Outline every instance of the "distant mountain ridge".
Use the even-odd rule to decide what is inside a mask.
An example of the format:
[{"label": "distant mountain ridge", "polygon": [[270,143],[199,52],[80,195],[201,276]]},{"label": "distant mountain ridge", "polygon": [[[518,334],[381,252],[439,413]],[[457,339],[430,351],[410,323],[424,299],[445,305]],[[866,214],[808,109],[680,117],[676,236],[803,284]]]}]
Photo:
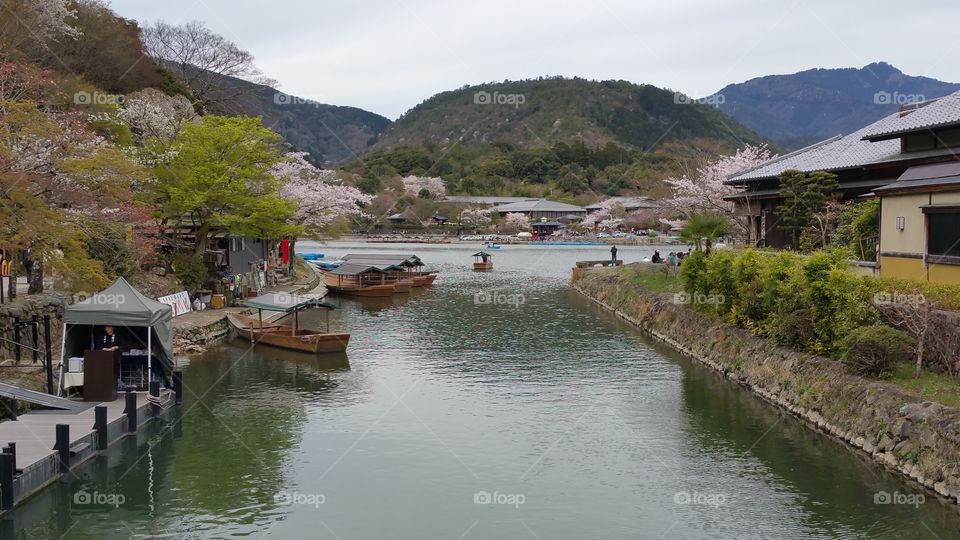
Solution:
[{"label": "distant mountain ridge", "polygon": [[262,116],[264,125],[282,135],[286,141],[300,151],[308,152],[314,161],[329,166],[337,165],[363,154],[379,133],[392,123],[389,118],[355,107],[324,104],[284,93],[274,88],[231,77],[222,77],[221,91],[232,97],[221,105],[213,105],[210,112],[219,114]]},{"label": "distant mountain ridge", "polygon": [[960,90],[960,84],[941,81],[927,77],[907,75],[887,62],[877,62],[860,68],[812,69],[788,75],[770,75],[735,84],[726,85],[714,95],[723,96],[719,108],[755,132],[788,148],[798,148],[840,134],[848,134],[897,110],[900,105],[913,101],[941,97]]},{"label": "distant mountain ridge", "polygon": [[759,136],[716,109],[658,87],[619,80],[594,81],[585,79],[553,77],[468,86],[437,94],[409,110],[379,136],[373,149],[387,149],[407,145],[430,145],[442,148],[456,144],[467,145],[506,142],[525,148],[550,146],[556,143],[580,140],[592,148],[611,142],[629,148],[648,149],[666,141],[700,138],[736,145],[742,142],[761,142]]}]

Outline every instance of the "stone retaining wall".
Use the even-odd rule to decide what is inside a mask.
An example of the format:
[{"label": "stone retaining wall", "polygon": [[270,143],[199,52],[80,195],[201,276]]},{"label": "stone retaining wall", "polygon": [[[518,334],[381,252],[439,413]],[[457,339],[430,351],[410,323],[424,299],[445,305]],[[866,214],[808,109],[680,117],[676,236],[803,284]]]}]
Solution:
[{"label": "stone retaining wall", "polygon": [[940,405],[906,393],[893,384],[865,379],[848,373],[839,362],[779,347],[771,341],[709,318],[685,306],[675,304],[663,296],[626,281],[615,271],[597,269],[583,273],[572,282],[576,290],[614,313],[689,356],[709,366],[720,374],[806,421],[811,427],[840,439],[870,455],[876,461],[955,503],[960,502],[960,409]]}]

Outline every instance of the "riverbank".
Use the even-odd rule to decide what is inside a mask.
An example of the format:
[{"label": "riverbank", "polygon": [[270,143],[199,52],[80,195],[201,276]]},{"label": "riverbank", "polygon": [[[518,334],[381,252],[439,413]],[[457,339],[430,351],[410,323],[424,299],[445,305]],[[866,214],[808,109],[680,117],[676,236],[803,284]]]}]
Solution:
[{"label": "riverbank", "polygon": [[[173,332],[174,350],[175,354],[196,353],[228,336],[231,330],[227,318],[227,314],[248,314],[254,312],[249,307],[231,307],[220,309],[209,309],[201,311],[193,311],[173,318]],[[291,294],[325,294],[325,287],[322,283],[322,275],[313,265],[301,262],[292,283],[268,289],[264,292],[285,292]]]},{"label": "riverbank", "polygon": [[944,406],[905,392],[891,383],[869,380],[849,374],[841,364],[832,360],[782,348],[767,340],[711,319],[685,306],[673,303],[671,295],[660,294],[624,280],[616,271],[589,269],[575,273],[572,284],[575,290],[658,339],[710,367],[718,373],[805,421],[810,426],[868,454],[877,463],[955,503],[960,502],[960,409]]}]

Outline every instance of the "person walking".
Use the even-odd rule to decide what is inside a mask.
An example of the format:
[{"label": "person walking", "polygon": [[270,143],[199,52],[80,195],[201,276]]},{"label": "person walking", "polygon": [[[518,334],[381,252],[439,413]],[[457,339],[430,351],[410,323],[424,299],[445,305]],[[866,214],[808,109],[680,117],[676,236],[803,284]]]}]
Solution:
[{"label": "person walking", "polygon": [[611,253],[611,264],[615,266],[617,262],[617,254],[618,250],[616,246],[612,246],[610,251]]}]

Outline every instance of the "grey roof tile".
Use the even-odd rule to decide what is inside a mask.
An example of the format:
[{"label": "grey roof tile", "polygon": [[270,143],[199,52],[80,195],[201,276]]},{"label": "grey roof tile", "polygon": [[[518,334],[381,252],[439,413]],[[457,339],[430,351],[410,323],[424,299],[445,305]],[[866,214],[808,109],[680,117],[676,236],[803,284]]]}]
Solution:
[{"label": "grey roof tile", "polygon": [[960,91],[922,104],[914,108],[893,115],[871,126],[862,136],[866,139],[873,139],[884,138],[921,130],[960,124]]}]

